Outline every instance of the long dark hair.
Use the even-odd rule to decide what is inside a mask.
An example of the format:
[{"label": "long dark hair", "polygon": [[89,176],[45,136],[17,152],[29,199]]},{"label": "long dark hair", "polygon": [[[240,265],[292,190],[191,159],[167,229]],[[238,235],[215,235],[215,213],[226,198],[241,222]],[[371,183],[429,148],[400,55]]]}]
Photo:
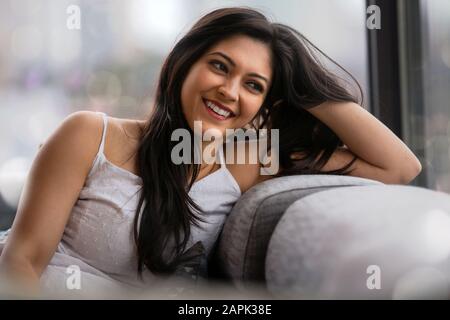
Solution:
[{"label": "long dark hair", "polygon": [[[281,175],[313,173],[319,173],[336,148],[343,145],[339,138],[325,125],[305,110],[326,101],[358,101],[339,82],[337,77],[325,68],[316,57],[317,53],[328,58],[302,35],[288,26],[268,21],[264,15],[250,8],[239,7],[218,9],[203,16],[174,47],[163,64],[156,93],[154,110],[146,124],[138,149],[138,166],[143,185],[134,225],[134,233],[138,256],[138,273],[142,274],[144,267],[157,274],[171,274],[182,261],[181,257],[189,240],[191,224],[198,225],[202,211],[190,197],[188,193],[198,175],[200,164],[174,164],[171,160],[171,151],[176,143],[171,141],[171,134],[175,129],[184,128],[193,133],[182,112],[181,101],[181,91],[182,85],[192,65],[214,44],[233,35],[245,35],[265,43],[272,51],[273,83],[261,108],[250,124],[255,128],[278,128],[280,133],[279,148]],[[293,162],[289,156],[298,150],[307,155],[299,161]],[[354,160],[343,168],[329,173],[346,174],[346,170]]]}]

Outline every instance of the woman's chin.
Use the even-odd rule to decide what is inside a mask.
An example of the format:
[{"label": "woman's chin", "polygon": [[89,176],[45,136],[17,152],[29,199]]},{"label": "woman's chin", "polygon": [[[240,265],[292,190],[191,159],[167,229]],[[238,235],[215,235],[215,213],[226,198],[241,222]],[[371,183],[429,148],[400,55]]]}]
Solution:
[{"label": "woman's chin", "polygon": [[194,131],[199,132],[201,132],[203,136],[207,131],[210,134],[215,134],[220,133],[225,134],[225,130],[227,129],[227,126],[221,125],[219,125],[210,121],[203,119],[196,119],[190,128],[194,128]]}]

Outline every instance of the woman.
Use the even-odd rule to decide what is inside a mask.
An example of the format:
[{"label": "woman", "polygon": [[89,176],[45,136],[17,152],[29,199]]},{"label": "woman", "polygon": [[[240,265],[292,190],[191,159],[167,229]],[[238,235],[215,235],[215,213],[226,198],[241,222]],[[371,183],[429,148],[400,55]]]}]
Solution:
[{"label": "woman", "polygon": [[[174,47],[162,67],[153,112],[147,121],[111,118],[93,112],[77,112],[66,119],[41,148],[34,162],[24,189],[15,220],[0,258],[1,270],[24,284],[49,288],[67,286],[67,266],[77,266],[88,281],[108,288],[117,284],[135,287],[152,285],[155,275],[169,275],[203,265],[219,233],[225,218],[240,195],[259,182],[278,176],[311,173],[349,174],[390,183],[408,183],[422,170],[418,159],[392,132],[358,104],[357,99],[340,84],[336,77],[316,60],[316,54],[323,54],[298,32],[284,25],[270,22],[261,14],[249,8],[226,8],[214,11],[202,17]],[[225,164],[225,151],[217,148],[217,162],[196,164],[185,163],[175,164],[170,154],[177,143],[171,139],[174,130],[184,128],[193,133],[195,121],[201,121],[203,132],[213,128],[225,136],[227,128],[279,129],[279,171],[274,175],[260,175],[261,163]],[[194,148],[189,156],[194,157]]]}]

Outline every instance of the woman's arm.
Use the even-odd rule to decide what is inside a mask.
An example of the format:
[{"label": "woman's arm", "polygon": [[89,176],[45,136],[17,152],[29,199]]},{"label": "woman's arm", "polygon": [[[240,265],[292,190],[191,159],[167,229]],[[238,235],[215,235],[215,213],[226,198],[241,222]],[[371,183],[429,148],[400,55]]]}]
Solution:
[{"label": "woman's arm", "polygon": [[355,154],[358,158],[350,168],[354,170],[350,175],[377,180],[385,183],[400,184],[410,183],[421,171],[421,163],[408,147],[390,130],[380,121],[356,103],[346,102],[327,102],[307,110],[313,115],[329,127],[343,142],[346,148],[339,148],[322,170],[326,171],[337,169],[342,167],[350,162]]},{"label": "woman's arm", "polygon": [[67,118],[40,149],[34,161],[23,190],[14,222],[6,244],[0,257],[0,271],[17,280],[19,285],[29,285],[36,290],[39,278],[54,253],[61,238],[71,210],[79,195],[97,151],[101,136],[102,121],[100,115],[89,112],[77,112]]}]

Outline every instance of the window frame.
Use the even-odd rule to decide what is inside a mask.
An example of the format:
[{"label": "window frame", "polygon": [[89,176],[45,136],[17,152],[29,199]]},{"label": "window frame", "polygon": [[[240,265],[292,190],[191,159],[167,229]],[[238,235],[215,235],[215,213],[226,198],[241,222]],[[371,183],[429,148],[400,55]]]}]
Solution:
[{"label": "window frame", "polygon": [[[380,8],[381,18],[381,29],[367,29],[368,61],[370,111],[408,145],[424,166],[425,162],[424,123],[424,107],[423,74],[421,68],[417,68],[423,61],[422,39],[425,25],[423,12],[424,8],[423,0],[366,0],[366,6],[376,5]],[[422,171],[410,184],[423,187],[427,186],[426,169]]]}]

